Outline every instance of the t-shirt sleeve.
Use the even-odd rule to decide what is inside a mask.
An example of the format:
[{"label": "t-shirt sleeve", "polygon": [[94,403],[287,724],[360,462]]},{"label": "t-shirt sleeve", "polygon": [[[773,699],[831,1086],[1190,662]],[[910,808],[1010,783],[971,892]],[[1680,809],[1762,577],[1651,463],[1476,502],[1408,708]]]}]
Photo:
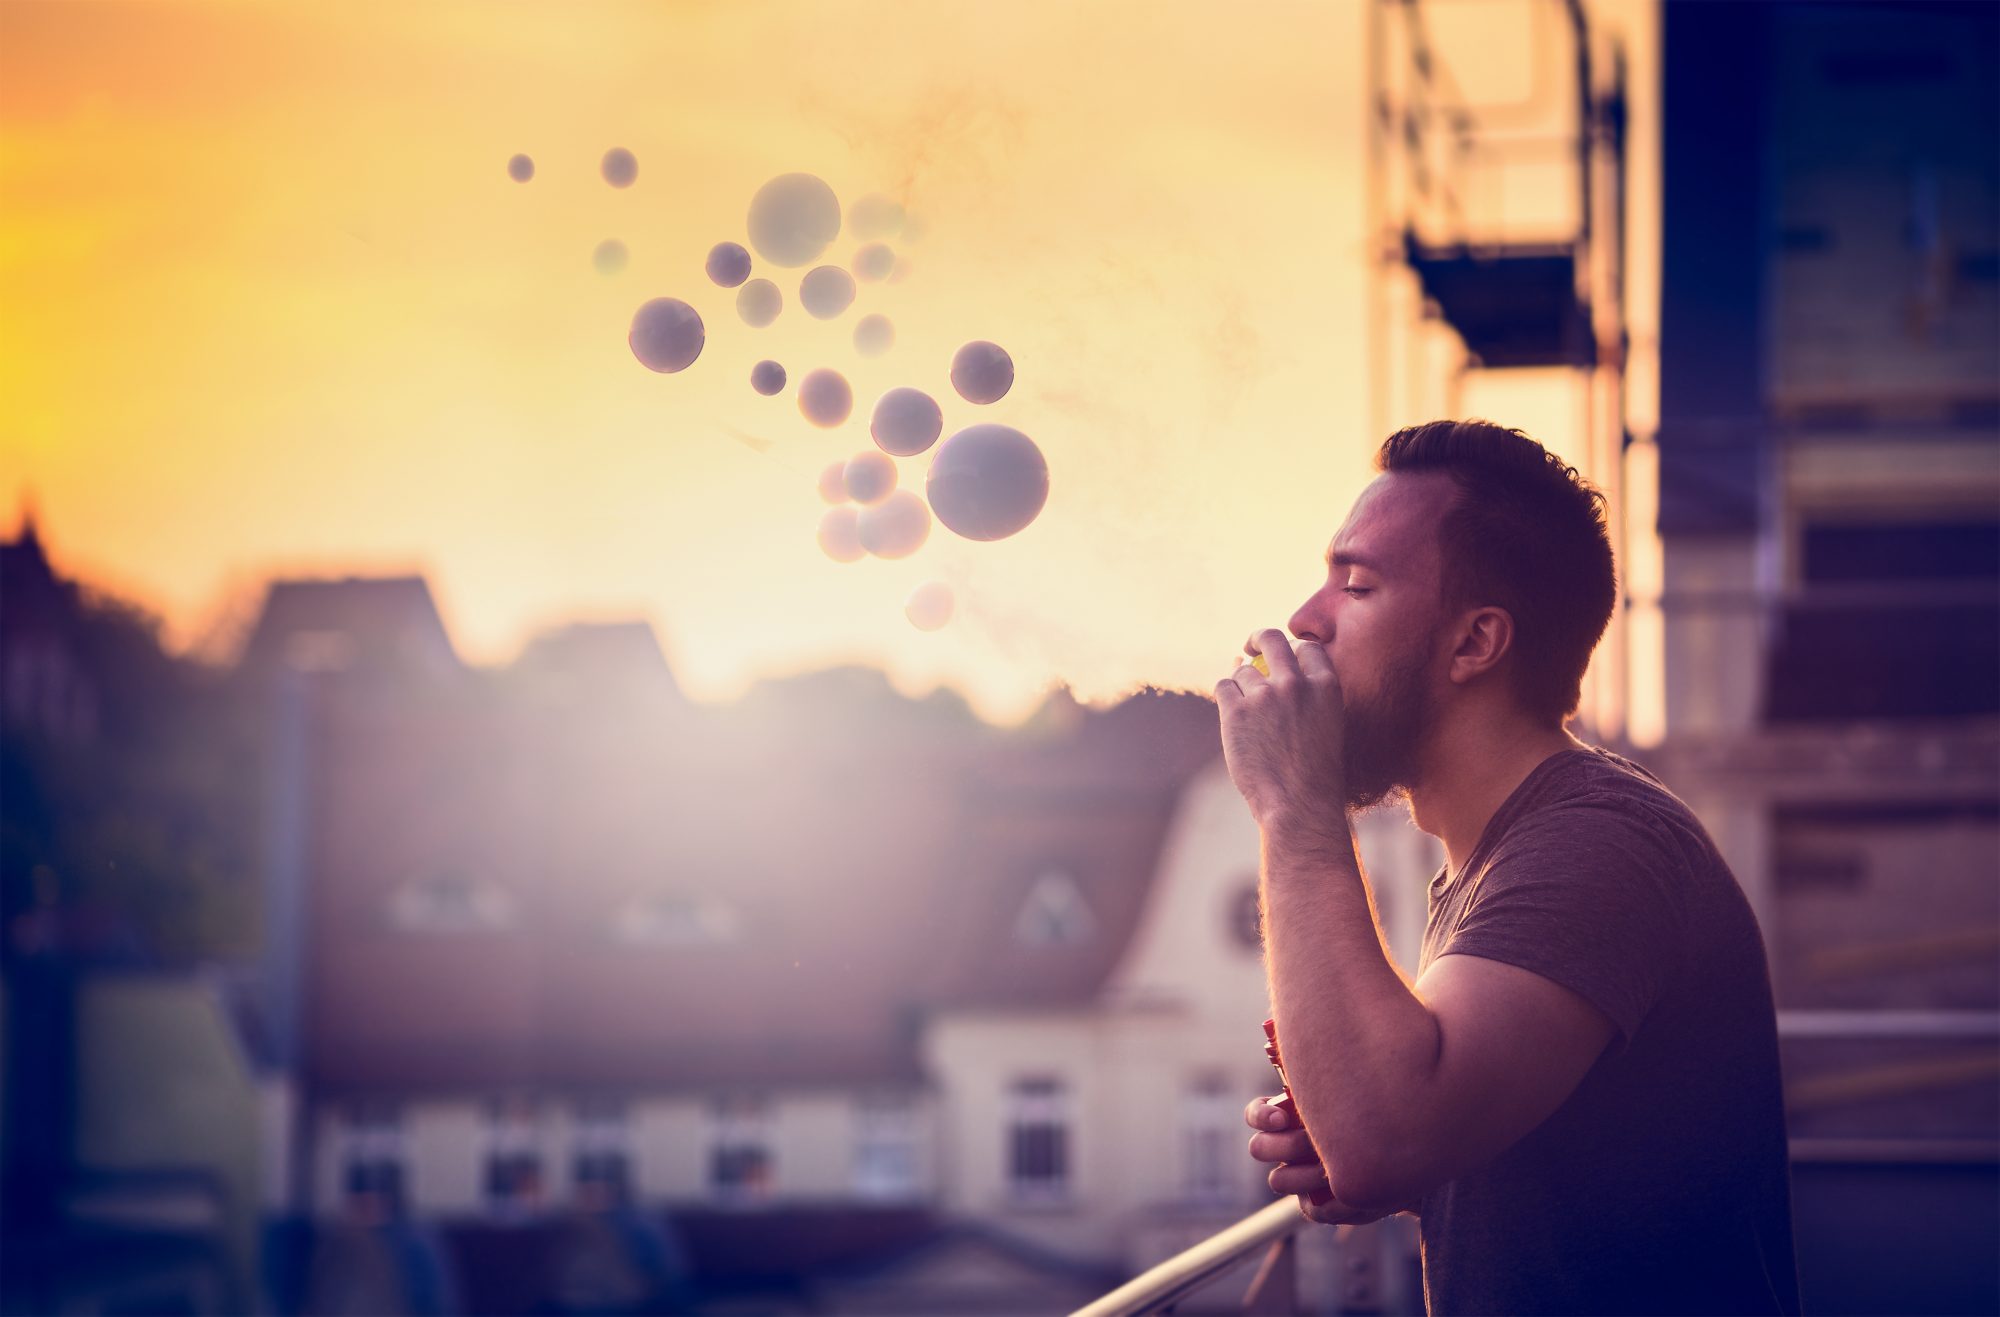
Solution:
[{"label": "t-shirt sleeve", "polygon": [[1464,914],[1439,954],[1467,954],[1519,966],[1572,990],[1603,1012],[1619,1030],[1621,1047],[1628,1045],[1682,956],[1689,898],[1688,871],[1671,837],[1635,803],[1576,803],[1547,810],[1509,830],[1479,874]]}]

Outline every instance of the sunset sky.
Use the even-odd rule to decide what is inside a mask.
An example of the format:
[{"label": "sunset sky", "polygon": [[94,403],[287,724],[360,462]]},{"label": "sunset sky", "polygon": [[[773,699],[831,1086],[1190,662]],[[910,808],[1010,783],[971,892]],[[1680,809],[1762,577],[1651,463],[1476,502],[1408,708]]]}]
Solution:
[{"label": "sunset sky", "polygon": [[[32,498],[57,568],[157,609],[175,646],[213,644],[273,575],[423,572],[465,657],[503,663],[538,629],[577,617],[647,616],[691,694],[728,699],[756,678],[853,660],[886,667],[906,691],[952,683],[990,717],[1018,717],[1057,679],[1099,698],[1144,681],[1207,688],[1248,630],[1281,622],[1321,576],[1320,554],[1368,472],[1363,91],[1362,4],[985,4],[67,4],[0,1],[0,525]],[[946,405],[946,432],[985,419],[1024,429],[1048,456],[1052,494],[1040,520],[1009,541],[972,544],[939,529],[913,559],[834,564],[815,545],[820,467],[865,448],[872,399],[897,383],[925,388]],[[788,308],[771,329],[750,330],[701,270],[713,242],[744,239],[748,200],[767,178],[796,170],[820,175],[845,202],[876,191],[901,199],[916,223],[898,283],[869,285],[841,320],[812,321],[797,309],[797,270],[773,271]],[[1526,3],[1435,5],[1441,42],[1484,61],[1461,80],[1500,101],[1527,92]],[[633,309],[660,294],[689,300],[709,327],[703,357],[677,376],[647,372],[624,345]],[[751,392],[751,362],[841,368],[856,385],[856,416],[836,432],[808,427],[791,398]],[[1002,343],[1017,363],[1013,393],[991,408],[962,403],[945,380],[952,351],[975,337]],[[1570,409],[1556,389],[1493,386],[1467,400],[1562,447]],[[1651,4],[1597,5],[1634,47],[1639,137],[1654,133]],[[961,616],[937,634],[910,627],[901,600],[933,577],[957,588]],[[853,320],[872,310],[895,321],[897,347],[870,361],[850,346]],[[597,162],[614,145],[639,159],[633,187],[607,187]],[[629,245],[631,265],[608,278],[590,260],[606,237]],[[535,158],[532,183],[508,180],[514,152]],[[921,489],[926,457],[901,461],[902,484]],[[1651,285],[1634,288],[1642,346]],[[826,258],[844,265],[856,244],[843,234]]]}]

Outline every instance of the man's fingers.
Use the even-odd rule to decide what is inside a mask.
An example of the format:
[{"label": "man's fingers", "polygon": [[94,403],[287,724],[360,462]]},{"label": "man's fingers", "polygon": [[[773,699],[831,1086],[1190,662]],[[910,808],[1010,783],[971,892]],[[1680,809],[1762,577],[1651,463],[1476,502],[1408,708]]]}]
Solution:
[{"label": "man's fingers", "polygon": [[1325,648],[1319,641],[1304,640],[1299,642],[1294,652],[1300,671],[1308,677],[1334,675],[1334,669]]},{"label": "man's fingers", "polygon": [[1330,1188],[1324,1169],[1316,1162],[1303,1165],[1289,1164],[1275,1167],[1268,1173],[1268,1183],[1274,1194],[1310,1194],[1317,1190],[1324,1190]]},{"label": "man's fingers", "polygon": [[1256,1160],[1267,1162],[1317,1163],[1318,1154],[1305,1130],[1283,1132],[1261,1132],[1252,1136],[1249,1142],[1250,1155]]},{"label": "man's fingers", "polygon": [[1273,678],[1299,675],[1300,669],[1288,639],[1283,631],[1268,627],[1255,633],[1246,641],[1245,654],[1262,656]]},{"label": "man's fingers", "polygon": [[1297,1121],[1289,1109],[1281,1105],[1282,1094],[1269,1097],[1257,1097],[1246,1106],[1245,1115],[1246,1122],[1252,1129],[1277,1131],[1297,1127]]}]

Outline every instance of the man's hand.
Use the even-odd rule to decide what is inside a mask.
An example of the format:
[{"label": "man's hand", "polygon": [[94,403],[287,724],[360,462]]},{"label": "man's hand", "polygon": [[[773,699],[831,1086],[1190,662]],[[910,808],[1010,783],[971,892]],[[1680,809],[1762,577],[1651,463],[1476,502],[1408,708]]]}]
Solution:
[{"label": "man's hand", "polygon": [[[1325,1171],[1305,1130],[1288,1110],[1272,1104],[1278,1099],[1256,1098],[1246,1108],[1246,1123],[1259,1132],[1250,1137],[1250,1155],[1259,1162],[1276,1163],[1266,1179],[1275,1194],[1295,1194],[1302,1214],[1316,1223],[1331,1225],[1366,1224],[1392,1213],[1359,1209],[1340,1200],[1331,1190]],[[1320,1193],[1321,1201],[1314,1201],[1315,1191]]]},{"label": "man's hand", "polygon": [[1271,672],[1268,678],[1247,661],[1214,688],[1221,715],[1221,733],[1227,769],[1261,829],[1300,827],[1346,832],[1342,762],[1343,707],[1339,683],[1325,648],[1315,641],[1301,641],[1295,652],[1282,630],[1267,629],[1254,634],[1245,645],[1246,655],[1261,656]]}]

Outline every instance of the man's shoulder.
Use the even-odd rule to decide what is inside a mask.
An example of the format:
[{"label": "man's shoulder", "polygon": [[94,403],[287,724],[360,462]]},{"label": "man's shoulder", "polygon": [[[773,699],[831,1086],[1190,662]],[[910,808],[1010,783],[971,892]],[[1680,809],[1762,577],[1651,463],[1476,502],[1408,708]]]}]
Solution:
[{"label": "man's shoulder", "polygon": [[1561,752],[1545,763],[1500,840],[1495,856],[1556,846],[1571,852],[1592,850],[1596,845],[1615,845],[1625,850],[1651,854],[1677,868],[1699,861],[1714,849],[1704,826],[1692,809],[1646,767],[1607,748],[1588,746]]}]

